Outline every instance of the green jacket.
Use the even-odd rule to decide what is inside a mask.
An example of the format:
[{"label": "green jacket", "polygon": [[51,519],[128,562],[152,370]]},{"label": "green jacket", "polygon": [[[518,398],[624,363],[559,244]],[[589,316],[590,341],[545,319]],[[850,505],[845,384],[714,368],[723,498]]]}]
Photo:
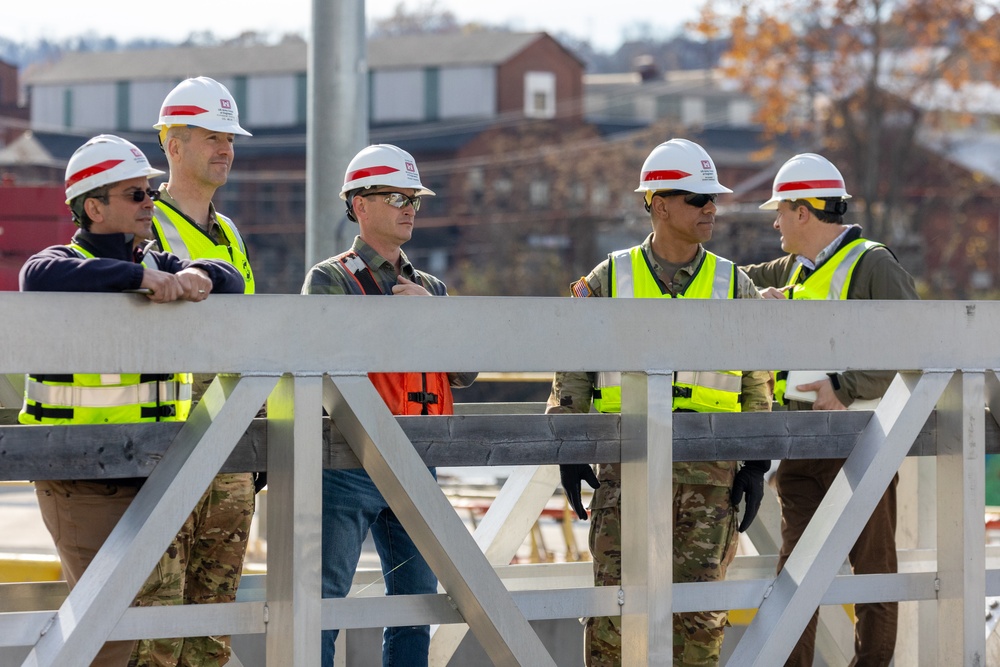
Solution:
[{"label": "green jacket", "polygon": [[[855,267],[847,293],[847,299],[893,300],[919,299],[912,278],[900,265],[893,254],[885,246],[866,251]],[[837,374],[840,388],[835,390],[838,399],[847,407],[857,399],[876,399],[882,396],[896,374],[891,371],[850,371]],[[796,255],[785,255],[769,262],[741,267],[759,288],[774,287],[779,288],[787,286],[798,263]],[[832,258],[841,247],[861,238],[861,228],[853,225],[835,250],[828,255]],[[800,272],[800,280],[804,280],[812,273],[808,269]],[[792,401],[792,407],[810,409],[808,404],[797,405]]]}]

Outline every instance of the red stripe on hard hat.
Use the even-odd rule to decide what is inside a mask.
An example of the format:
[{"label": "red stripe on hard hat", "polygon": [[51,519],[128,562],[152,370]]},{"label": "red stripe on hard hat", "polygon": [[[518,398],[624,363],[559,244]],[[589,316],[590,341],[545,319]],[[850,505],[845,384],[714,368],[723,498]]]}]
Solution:
[{"label": "red stripe on hard hat", "polygon": [[345,182],[348,182],[362,178],[374,176],[380,176],[400,171],[396,168],[387,166],[377,166],[358,170],[348,173]]},{"label": "red stripe on hard hat", "polygon": [[164,116],[195,116],[208,112],[208,110],[194,105],[177,105],[163,107],[161,115]]},{"label": "red stripe on hard hat", "polygon": [[830,180],[800,181],[779,184],[776,189],[779,193],[790,190],[819,189],[844,188],[845,186],[843,181],[832,179]]},{"label": "red stripe on hard hat", "polygon": [[650,171],[643,174],[642,181],[644,182],[648,181],[679,180],[691,176],[691,174],[680,170],[659,170],[655,171]]},{"label": "red stripe on hard hat", "polygon": [[67,188],[76,183],[86,178],[103,172],[113,168],[125,161],[120,160],[107,160],[88,167],[73,174],[65,180],[65,186]]}]

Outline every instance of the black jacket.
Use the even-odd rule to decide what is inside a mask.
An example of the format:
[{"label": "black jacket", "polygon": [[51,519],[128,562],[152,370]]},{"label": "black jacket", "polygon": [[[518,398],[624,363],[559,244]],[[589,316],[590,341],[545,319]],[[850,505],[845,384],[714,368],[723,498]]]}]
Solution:
[{"label": "black jacket", "polygon": [[[30,257],[21,268],[19,282],[21,291],[95,292],[118,292],[140,288],[144,269],[141,263],[137,263],[132,248],[132,236],[124,234],[94,234],[80,229],[73,237],[73,241],[94,255],[94,259],[83,259],[72,249],[63,245],[51,246]],[[228,263],[218,260],[183,260],[170,253],[152,251],[147,255],[154,258],[159,270],[175,274],[189,267],[204,269],[213,284],[213,293],[243,294],[244,281],[240,272]]]}]

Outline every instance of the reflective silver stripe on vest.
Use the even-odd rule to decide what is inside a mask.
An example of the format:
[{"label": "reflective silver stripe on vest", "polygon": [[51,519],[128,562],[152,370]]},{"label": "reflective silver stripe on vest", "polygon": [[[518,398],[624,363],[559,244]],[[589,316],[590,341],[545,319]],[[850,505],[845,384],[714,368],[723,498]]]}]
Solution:
[{"label": "reflective silver stripe on vest", "polygon": [[222,227],[229,232],[228,236],[235,240],[242,254],[246,255],[246,249],[244,241],[241,235],[232,220],[226,216],[216,212],[216,218],[221,227]]},{"label": "reflective silver stripe on vest", "polygon": [[699,372],[675,372],[674,383],[697,386],[730,393],[740,393],[742,388],[742,376],[708,371]]},{"label": "reflective silver stripe on vest", "polygon": [[730,297],[730,286],[734,268],[734,264],[730,261],[717,256],[715,257],[716,267],[713,283],[712,299],[725,299]]},{"label": "reflective silver stripe on vest", "polygon": [[872,247],[877,247],[878,243],[869,246],[868,242],[861,242],[850,249],[845,255],[834,270],[831,280],[827,300],[839,300],[848,278],[854,266],[862,254]]},{"label": "reflective silver stripe on vest", "polygon": [[177,228],[171,221],[167,213],[158,207],[154,207],[154,217],[158,222],[163,235],[163,239],[166,243],[168,247],[163,247],[162,249],[173,254],[182,259],[191,260],[190,253]]},{"label": "reflective silver stripe on vest", "polygon": [[46,405],[73,407],[91,407],[95,408],[122,407],[146,403],[180,401],[190,401],[192,396],[192,388],[190,384],[180,384],[176,382],[161,382],[119,387],[102,387],[56,386],[30,381],[26,383],[26,397],[30,400]]},{"label": "reflective silver stripe on vest", "polygon": [[611,259],[615,275],[615,292],[613,296],[618,297],[626,297],[631,298],[634,294],[634,285],[631,256],[628,250],[618,251],[611,254]]}]

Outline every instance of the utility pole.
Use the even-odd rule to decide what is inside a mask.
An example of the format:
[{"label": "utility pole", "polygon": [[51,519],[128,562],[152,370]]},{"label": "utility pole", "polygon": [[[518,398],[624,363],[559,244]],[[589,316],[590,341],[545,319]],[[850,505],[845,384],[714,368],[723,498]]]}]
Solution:
[{"label": "utility pole", "polygon": [[364,0],[312,0],[312,20],[308,47],[307,94],[306,217],[305,270],[344,249],[340,236],[354,237],[339,194],[344,172],[350,159],[368,143],[368,75]]}]

